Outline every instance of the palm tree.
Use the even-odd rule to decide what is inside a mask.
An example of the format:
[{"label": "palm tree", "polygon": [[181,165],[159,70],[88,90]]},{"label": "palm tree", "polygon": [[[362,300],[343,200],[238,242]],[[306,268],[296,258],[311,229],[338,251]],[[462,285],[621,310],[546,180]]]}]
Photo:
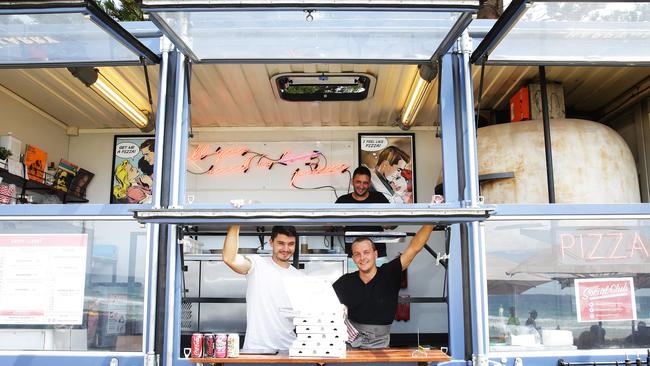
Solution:
[{"label": "palm tree", "polygon": [[140,21],[144,19],[142,11],[139,6],[136,2],[136,0],[120,0],[117,5],[114,0],[100,0],[100,5],[105,12],[110,16],[115,19],[121,21]]}]

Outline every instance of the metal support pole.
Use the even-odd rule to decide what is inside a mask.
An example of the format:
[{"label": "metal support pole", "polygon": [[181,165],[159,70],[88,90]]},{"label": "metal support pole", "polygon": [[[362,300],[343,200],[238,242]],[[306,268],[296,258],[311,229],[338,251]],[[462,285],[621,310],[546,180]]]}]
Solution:
[{"label": "metal support pole", "polygon": [[548,195],[549,203],[555,203],[554,174],[552,152],[551,130],[547,90],[547,84],[545,66],[539,66],[540,85],[541,93],[542,111],[544,135],[544,142],[546,162]]},{"label": "metal support pole", "polygon": [[[441,65],[440,83],[441,119],[443,141],[444,179],[446,201],[450,202],[449,192],[464,207],[475,207],[479,205],[478,166],[473,94],[469,57],[472,47],[468,34],[465,32],[452,52],[444,56]],[[449,318],[450,346],[452,358],[474,359],[480,365],[487,364],[487,333],[486,316],[487,306],[485,288],[485,281],[483,233],[477,222],[452,226],[451,255],[449,277]],[[457,324],[464,324],[461,332]],[[456,347],[463,345],[462,353]],[[449,185],[455,181],[456,186]],[[457,322],[460,317],[462,322]]]},{"label": "metal support pole", "polygon": [[[157,160],[155,166],[157,197],[153,207],[160,208],[176,208],[182,200],[185,175],[178,172],[184,172],[185,153],[182,149],[187,147],[187,104],[184,73],[184,56],[176,50],[170,49],[163,54],[163,64],[161,70],[157,136],[156,141]],[[176,319],[180,319],[180,294],[177,288],[177,281],[180,263],[177,259],[179,247],[176,243],[176,225],[161,224],[158,231],[157,276],[158,282],[156,300],[155,353],[161,355],[162,364],[172,366],[174,359],[178,357],[180,339]]]}]

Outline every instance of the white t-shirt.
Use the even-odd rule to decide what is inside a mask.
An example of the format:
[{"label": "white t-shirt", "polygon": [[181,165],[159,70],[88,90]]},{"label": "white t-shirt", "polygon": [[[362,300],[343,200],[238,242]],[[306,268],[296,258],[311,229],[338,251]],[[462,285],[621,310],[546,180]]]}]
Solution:
[{"label": "white t-shirt", "polygon": [[296,336],[293,331],[294,327],[292,320],[280,313],[279,308],[292,308],[284,284],[284,278],[294,276],[301,277],[305,275],[293,267],[284,268],[275,263],[270,257],[261,257],[257,255],[246,256],[251,261],[252,265],[247,275],[247,291],[246,295],[247,311],[247,325],[244,348],[249,349],[269,349],[288,350]]}]

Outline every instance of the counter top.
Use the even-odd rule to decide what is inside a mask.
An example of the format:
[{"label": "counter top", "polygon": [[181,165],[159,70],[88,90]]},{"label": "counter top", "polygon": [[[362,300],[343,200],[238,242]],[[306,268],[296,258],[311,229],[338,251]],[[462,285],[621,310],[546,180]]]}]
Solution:
[{"label": "counter top", "polygon": [[422,363],[451,361],[450,357],[438,349],[431,349],[415,353],[416,348],[389,348],[387,349],[365,350],[348,350],[345,358],[331,358],[289,357],[287,352],[276,354],[278,355],[242,355],[236,358],[192,358],[188,360],[193,363],[213,363],[222,364],[231,363],[235,364],[256,363],[262,363],[275,364],[279,363],[312,364],[317,364],[321,365],[339,363],[386,363],[407,362]]}]

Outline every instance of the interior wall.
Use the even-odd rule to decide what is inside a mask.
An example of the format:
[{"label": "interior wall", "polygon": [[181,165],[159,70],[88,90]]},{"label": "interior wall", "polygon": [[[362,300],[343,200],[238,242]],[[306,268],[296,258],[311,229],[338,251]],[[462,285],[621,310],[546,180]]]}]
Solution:
[{"label": "interior wall", "polygon": [[[47,162],[54,162],[57,167],[60,159],[68,159],[68,138],[65,125],[55,119],[12,92],[0,86],[0,111],[2,111],[2,121],[0,124],[0,135],[7,135],[10,131],[14,137],[22,141],[22,150],[19,154],[24,154],[26,145],[33,145],[48,153]],[[20,156],[12,156],[12,158],[18,159]]]},{"label": "interior wall", "polygon": [[639,179],[639,184],[642,202],[650,202],[650,97],[627,110],[619,116],[608,123],[608,125],[619,133],[629,146],[635,160]]}]

